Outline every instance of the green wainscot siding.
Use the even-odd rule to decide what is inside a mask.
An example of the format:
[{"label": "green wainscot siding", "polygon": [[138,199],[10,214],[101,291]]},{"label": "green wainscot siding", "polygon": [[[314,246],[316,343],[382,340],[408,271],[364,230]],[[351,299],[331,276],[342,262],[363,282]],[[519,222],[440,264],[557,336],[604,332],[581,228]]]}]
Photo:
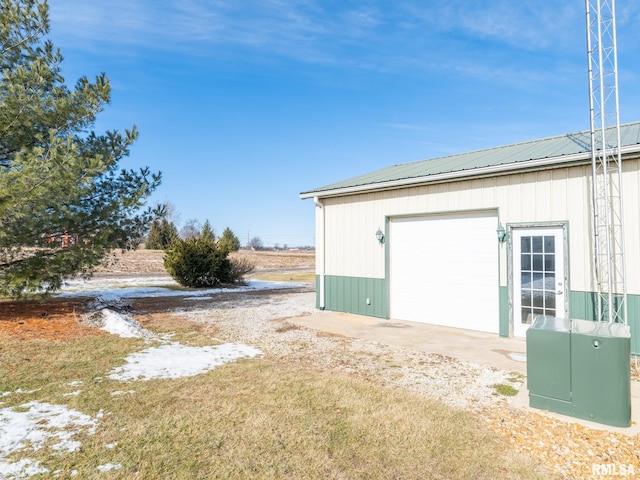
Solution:
[{"label": "green wainscot siding", "polygon": [[[388,302],[387,283],[385,279],[335,276],[325,276],[325,309],[335,311],[358,314],[383,318],[388,318]],[[320,277],[316,275],[316,307],[320,306]]]},{"label": "green wainscot siding", "polygon": [[[597,294],[594,292],[571,291],[569,299],[570,315],[571,319],[595,320],[597,315]],[[627,322],[630,328],[631,334],[631,355],[640,355],[640,295],[633,295],[627,294]]]}]

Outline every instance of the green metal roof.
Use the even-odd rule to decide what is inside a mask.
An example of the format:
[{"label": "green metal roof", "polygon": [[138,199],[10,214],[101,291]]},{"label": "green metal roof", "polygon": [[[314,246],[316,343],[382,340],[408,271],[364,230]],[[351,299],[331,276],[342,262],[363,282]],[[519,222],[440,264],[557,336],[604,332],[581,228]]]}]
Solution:
[{"label": "green metal roof", "polygon": [[[301,198],[305,198],[341,195],[441,181],[474,176],[493,175],[517,170],[538,168],[590,161],[590,131],[585,131],[503,146],[397,165],[300,193]],[[622,154],[640,152],[640,122],[621,125],[621,150]]]}]

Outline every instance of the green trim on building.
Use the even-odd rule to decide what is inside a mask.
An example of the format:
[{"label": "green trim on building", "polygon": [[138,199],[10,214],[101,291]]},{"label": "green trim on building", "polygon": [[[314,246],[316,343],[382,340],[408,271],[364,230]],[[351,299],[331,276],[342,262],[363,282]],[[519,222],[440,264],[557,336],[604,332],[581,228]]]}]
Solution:
[{"label": "green trim on building", "polygon": [[504,337],[509,337],[509,326],[510,322],[509,315],[509,294],[507,286],[499,286],[499,336]]},{"label": "green trim on building", "polygon": [[[569,318],[595,321],[597,309],[597,293],[593,292],[570,291],[569,302]],[[633,295],[627,294],[627,322],[631,331],[631,354],[636,355],[640,355],[640,295]]]},{"label": "green trim on building", "polygon": [[[389,318],[389,306],[388,283],[386,279],[355,277],[331,276],[326,275],[325,280],[325,306],[326,310],[358,314],[381,318]],[[569,319],[595,320],[596,304],[596,292],[569,291]],[[640,355],[640,295],[627,295],[628,322],[631,332],[631,355]],[[499,336],[504,337],[509,337],[509,297],[508,286],[499,286]],[[320,277],[316,274],[316,308],[320,307]]]},{"label": "green trim on building", "polygon": [[[333,276],[325,275],[325,306],[326,310],[351,313],[383,318],[388,318],[388,302],[387,283],[385,279],[355,277]],[[319,276],[316,276],[316,306],[319,306]],[[366,303],[369,298],[369,304]]]},{"label": "green trim on building", "polygon": [[596,292],[569,291],[569,319],[575,319],[594,320],[596,319],[597,301]]}]

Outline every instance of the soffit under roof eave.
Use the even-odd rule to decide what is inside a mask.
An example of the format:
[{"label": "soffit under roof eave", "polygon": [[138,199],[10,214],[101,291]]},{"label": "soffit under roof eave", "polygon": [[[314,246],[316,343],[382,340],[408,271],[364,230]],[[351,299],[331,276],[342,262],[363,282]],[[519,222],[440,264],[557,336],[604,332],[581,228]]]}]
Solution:
[{"label": "soffit under roof eave", "polygon": [[[514,163],[498,165],[417,177],[405,178],[396,180],[324,190],[317,190],[301,193],[299,198],[304,199],[317,197],[324,198],[393,189],[411,186],[416,186],[446,181],[450,181],[476,177],[484,177],[499,174],[506,174],[524,170],[532,170],[547,167],[577,166],[585,162],[591,162],[591,152],[582,152],[580,153],[557,157],[532,160]],[[640,145],[630,145],[621,148],[621,155],[627,155],[640,152]]]}]

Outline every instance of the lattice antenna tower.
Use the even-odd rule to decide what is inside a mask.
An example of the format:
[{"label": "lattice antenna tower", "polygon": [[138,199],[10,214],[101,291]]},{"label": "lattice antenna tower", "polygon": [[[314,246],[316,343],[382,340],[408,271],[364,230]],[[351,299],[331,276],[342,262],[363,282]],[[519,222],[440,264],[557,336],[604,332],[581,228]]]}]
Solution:
[{"label": "lattice antenna tower", "polygon": [[592,200],[594,255],[594,265],[597,288],[598,321],[627,323],[626,281],[622,208],[622,165],[620,147],[620,131],[615,6],[615,0],[585,0],[586,8],[590,109],[592,176]]}]

